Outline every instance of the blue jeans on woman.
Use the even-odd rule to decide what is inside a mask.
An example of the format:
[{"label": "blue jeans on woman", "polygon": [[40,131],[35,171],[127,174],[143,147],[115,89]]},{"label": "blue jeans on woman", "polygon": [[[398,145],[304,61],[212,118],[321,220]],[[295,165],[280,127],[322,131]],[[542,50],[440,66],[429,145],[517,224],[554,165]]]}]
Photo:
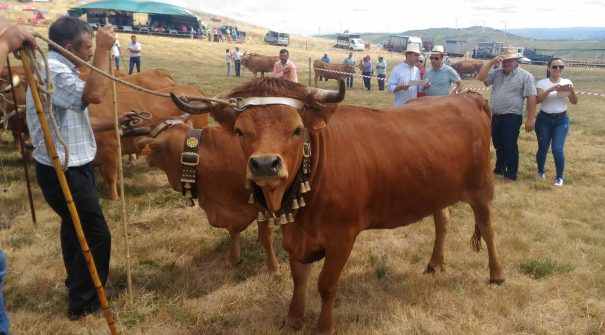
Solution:
[{"label": "blue jeans on woman", "polygon": [[9,331],[9,322],[4,306],[3,291],[2,293],[3,283],[3,279],[6,272],[7,267],[6,258],[2,250],[0,250],[0,335],[6,335],[10,334]]},{"label": "blue jeans on woman", "polygon": [[497,114],[492,116],[492,140],[496,153],[496,160],[494,173],[505,177],[512,180],[516,180],[517,176],[519,159],[518,143],[517,143],[522,122],[522,115],[511,113],[505,114]]},{"label": "blue jeans on woman", "polygon": [[563,179],[565,163],[564,150],[563,150],[565,142],[569,129],[570,122],[567,113],[556,116],[551,116],[541,111],[538,115],[535,124],[535,128],[538,144],[538,150],[536,154],[536,158],[538,173],[544,173],[545,163],[550,145],[554,159],[556,171],[556,178]]},{"label": "blue jeans on woman", "polygon": [[372,72],[362,72],[364,85],[367,91],[370,91],[371,89],[371,80]]}]

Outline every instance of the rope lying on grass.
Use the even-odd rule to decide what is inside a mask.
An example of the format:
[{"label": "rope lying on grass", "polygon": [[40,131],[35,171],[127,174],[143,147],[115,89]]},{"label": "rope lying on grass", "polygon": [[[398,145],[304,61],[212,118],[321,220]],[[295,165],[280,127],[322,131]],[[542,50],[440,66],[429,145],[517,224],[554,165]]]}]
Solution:
[{"label": "rope lying on grass", "polygon": [[[381,78],[374,76],[370,76],[359,74],[340,71],[321,68],[315,68],[313,69],[322,72],[328,72],[358,77],[365,78],[370,78],[370,79],[374,78],[378,80],[384,80],[386,84],[390,81],[386,78]],[[489,87],[465,87],[462,91],[486,91],[492,89]],[[592,96],[605,97],[605,93],[597,93],[581,91],[576,91],[576,94],[583,95]]]}]

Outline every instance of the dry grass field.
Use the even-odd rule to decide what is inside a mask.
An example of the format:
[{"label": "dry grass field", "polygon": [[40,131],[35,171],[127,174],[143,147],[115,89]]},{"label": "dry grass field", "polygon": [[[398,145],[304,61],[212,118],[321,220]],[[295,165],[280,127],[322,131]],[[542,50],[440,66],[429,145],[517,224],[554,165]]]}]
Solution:
[{"label": "dry grass field", "polygon": [[[581,95],[579,105],[570,107],[571,129],[566,146],[567,161],[565,187],[559,188],[535,179],[535,133],[523,133],[520,138],[520,175],[517,183],[497,185],[493,208],[499,254],[505,268],[507,281],[501,286],[488,285],[487,251],[473,252],[468,244],[473,231],[472,213],[466,204],[454,205],[447,242],[446,271],[427,276],[422,273],[430,257],[434,235],[432,219],[394,230],[367,231],[360,235],[339,283],[335,313],[337,334],[605,334],[605,209],[605,97]],[[128,309],[126,293],[126,262],[121,224],[121,204],[101,201],[113,232],[113,248],[109,286],[119,289],[120,296],[111,303],[122,334],[307,334],[313,330],[321,303],[316,288],[319,264],[314,265],[308,289],[308,307],[303,330],[297,332],[279,327],[286,314],[292,287],[286,252],[281,248],[279,231],[274,232],[280,267],[278,275],[267,273],[262,250],[256,239],[255,223],[242,236],[242,262],[235,268],[226,267],[227,232],[210,227],[202,210],[185,206],[181,195],[170,190],[163,172],[149,169],[142,159],[125,168],[126,203],[134,287],[134,309]],[[30,220],[25,184],[18,154],[8,147],[0,148],[4,174],[0,176],[0,246],[8,256],[9,272],[5,279],[5,298],[14,334],[108,334],[104,319],[99,314],[73,323],[65,317],[64,269],[60,253],[58,218],[45,203],[35,182],[33,186],[38,223],[34,228]],[[197,83],[211,96],[251,79],[247,70],[242,78],[225,78],[224,50],[235,46],[196,40],[141,36],[143,69],[164,68],[172,72],[179,83]],[[302,83],[308,84],[309,62],[327,51],[335,62],[341,62],[348,52],[331,48],[331,41],[309,39],[289,47]],[[564,73],[580,91],[605,93],[605,70],[566,68]],[[393,105],[391,94],[375,91],[363,92],[358,78],[350,91],[343,103],[384,109]],[[250,41],[240,45],[242,51],[277,55],[279,48]],[[404,56],[370,49],[373,61],[382,53],[392,69]],[[540,79],[544,77],[545,67],[523,66]],[[546,174],[553,176],[555,163],[549,155]],[[467,80],[467,86],[481,87],[476,80]],[[334,80],[320,87],[337,88]],[[124,46],[127,36],[119,36]]]}]

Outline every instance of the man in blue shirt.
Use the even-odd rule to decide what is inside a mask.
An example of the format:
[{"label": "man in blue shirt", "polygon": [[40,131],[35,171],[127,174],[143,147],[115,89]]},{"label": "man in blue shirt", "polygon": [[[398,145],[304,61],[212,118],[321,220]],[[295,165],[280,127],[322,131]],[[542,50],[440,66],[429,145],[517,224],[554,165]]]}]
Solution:
[{"label": "man in blue shirt", "polygon": [[436,45],[432,50],[430,55],[431,67],[430,69],[426,71],[424,79],[427,80],[422,89],[426,92],[426,96],[442,96],[449,95],[451,90],[451,84],[455,82],[456,86],[453,92],[457,94],[463,89],[463,83],[460,77],[456,71],[450,67],[444,64],[444,48],[440,45]]},{"label": "man in blue shirt", "polygon": [[[70,188],[78,214],[82,222],[82,227],[94,259],[102,286],[108,278],[111,243],[110,232],[100,206],[94,180],[94,174],[91,163],[96,153],[96,144],[87,108],[88,104],[101,102],[109,88],[110,80],[93,70],[86,81],[80,79],[77,66],[80,60],[87,61],[93,58],[92,65],[105,72],[109,70],[109,52],[114,44],[115,34],[112,25],[108,24],[98,29],[95,40],[96,50],[93,57],[93,32],[87,23],[73,17],[63,16],[52,24],[49,29],[49,38],[74,55],[63,55],[49,45],[48,63],[54,90],[52,94],[52,110],[55,116],[58,131],[65,145],[61,144],[53,128],[52,134],[59,158],[66,169],[64,173]],[[36,165],[36,177],[46,202],[61,218],[60,236],[63,259],[67,274],[65,284],[68,290],[68,317],[74,321],[88,314],[101,311],[100,304],[81,249],[69,211],[50,157],[45,145],[43,133],[38,119],[31,92],[28,88],[26,100],[26,110],[27,122],[34,147],[33,157]]]},{"label": "man in blue shirt", "polygon": [[331,60],[326,52],[325,54],[324,52],[323,58],[322,56],[321,61],[323,61],[323,62],[328,64],[332,61]]}]

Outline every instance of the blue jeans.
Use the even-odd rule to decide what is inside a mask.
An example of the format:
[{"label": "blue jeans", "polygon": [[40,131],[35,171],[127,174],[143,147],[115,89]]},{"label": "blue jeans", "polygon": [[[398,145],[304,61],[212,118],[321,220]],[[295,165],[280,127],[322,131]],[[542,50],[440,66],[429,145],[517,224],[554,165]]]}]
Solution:
[{"label": "blue jeans", "polygon": [[496,160],[494,173],[516,181],[518,169],[519,157],[518,145],[517,143],[522,122],[522,116],[517,114],[510,113],[492,116],[492,140],[496,153]]},{"label": "blue jeans", "polygon": [[130,57],[129,71],[129,75],[131,75],[134,67],[136,64],[137,72],[140,72],[140,65],[141,63],[140,56],[136,56],[138,57]]},{"label": "blue jeans", "polygon": [[227,71],[227,76],[230,76],[231,72],[231,63],[229,62],[226,63]]},{"label": "blue jeans", "polygon": [[570,120],[567,114],[556,117],[550,117],[543,112],[539,112],[535,124],[535,130],[538,143],[538,150],[536,154],[536,158],[538,173],[544,173],[545,164],[549,146],[551,147],[556,169],[556,177],[562,179],[564,174],[565,161],[564,152],[564,145],[569,129]]},{"label": "blue jeans", "polygon": [[236,63],[234,63],[235,69],[235,76],[238,77],[240,76],[241,60],[237,60],[233,61]]},{"label": "blue jeans", "polygon": [[386,74],[380,74],[376,76],[379,78],[378,81],[379,91],[384,91],[385,84]]},{"label": "blue jeans", "polygon": [[114,56],[115,68],[117,70],[119,70],[120,66],[120,57],[118,56]]},{"label": "blue jeans", "polygon": [[347,75],[346,78],[346,83],[347,87],[351,87],[352,89],[353,85],[353,81],[354,77],[353,75]]},{"label": "blue jeans", "polygon": [[9,331],[9,322],[4,306],[3,291],[2,293],[3,283],[3,279],[6,272],[7,266],[6,258],[2,250],[0,250],[0,335],[6,335],[10,334]]},{"label": "blue jeans", "polygon": [[372,76],[372,72],[362,72],[364,85],[367,90],[371,90],[371,80],[370,76]]}]

